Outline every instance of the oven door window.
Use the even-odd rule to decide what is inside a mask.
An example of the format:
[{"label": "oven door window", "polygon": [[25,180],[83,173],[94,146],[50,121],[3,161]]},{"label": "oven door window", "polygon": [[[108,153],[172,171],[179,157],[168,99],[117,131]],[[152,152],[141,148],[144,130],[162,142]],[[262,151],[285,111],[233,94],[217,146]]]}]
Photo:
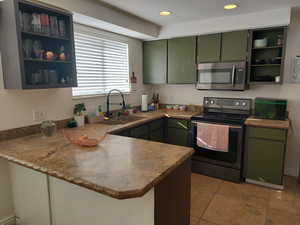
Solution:
[{"label": "oven door window", "polygon": [[198,73],[198,82],[202,84],[231,84],[232,82],[232,70],[200,70]]},{"label": "oven door window", "polygon": [[[239,148],[238,142],[239,144],[239,137],[240,133],[238,131],[234,131],[230,130],[229,137],[229,148],[228,152],[221,152],[210,150],[203,148],[197,146],[197,142],[195,137],[193,141],[194,142],[193,144],[196,151],[195,154],[201,156],[212,159],[222,161],[232,163],[236,163],[238,154]],[[196,135],[196,131],[197,133],[196,127],[194,131]]]}]

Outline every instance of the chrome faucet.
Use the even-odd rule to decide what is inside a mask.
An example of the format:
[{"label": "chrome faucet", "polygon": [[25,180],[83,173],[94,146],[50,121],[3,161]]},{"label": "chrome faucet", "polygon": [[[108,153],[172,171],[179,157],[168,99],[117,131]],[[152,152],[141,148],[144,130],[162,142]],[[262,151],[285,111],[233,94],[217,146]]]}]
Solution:
[{"label": "chrome faucet", "polygon": [[113,92],[119,92],[122,98],[122,103],[119,104],[122,105],[122,109],[125,110],[126,108],[124,95],[120,90],[116,89],[113,89],[109,91],[107,97],[107,112],[105,114],[106,117],[111,118],[112,118],[112,112],[111,114],[109,107],[110,109],[110,96],[112,93]]}]

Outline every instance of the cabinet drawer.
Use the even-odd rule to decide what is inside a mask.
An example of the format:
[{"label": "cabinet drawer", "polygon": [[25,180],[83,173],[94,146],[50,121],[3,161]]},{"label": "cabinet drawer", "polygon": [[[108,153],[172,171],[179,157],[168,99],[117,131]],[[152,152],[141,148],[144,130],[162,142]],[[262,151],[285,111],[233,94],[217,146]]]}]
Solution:
[{"label": "cabinet drawer", "polygon": [[168,119],[168,127],[183,129],[187,129],[188,127],[188,122],[189,122],[188,120],[172,119]]},{"label": "cabinet drawer", "polygon": [[285,141],[286,139],[286,131],[281,129],[264,128],[258,127],[247,127],[248,133],[248,137],[256,138],[271,139],[269,140]]},{"label": "cabinet drawer", "polygon": [[159,129],[162,129],[163,127],[163,122],[165,122],[161,119],[159,120],[157,120],[150,123],[150,129],[151,131]]},{"label": "cabinet drawer", "polygon": [[140,137],[144,137],[148,136],[148,126],[146,125],[141,125],[143,126],[136,127],[131,129],[131,136],[136,138]]},{"label": "cabinet drawer", "polygon": [[259,181],[264,182],[281,185],[282,184],[283,168],[284,154],[285,148],[285,144],[277,141],[272,141],[268,140],[258,139],[250,138],[252,139],[248,139],[247,154],[247,172],[246,176],[247,178]]}]

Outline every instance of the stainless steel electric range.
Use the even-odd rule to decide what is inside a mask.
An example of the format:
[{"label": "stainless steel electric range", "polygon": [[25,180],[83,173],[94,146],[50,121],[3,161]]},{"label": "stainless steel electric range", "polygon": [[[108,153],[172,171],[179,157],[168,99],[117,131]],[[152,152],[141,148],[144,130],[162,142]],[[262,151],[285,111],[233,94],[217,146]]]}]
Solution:
[{"label": "stainless steel electric range", "polygon": [[[244,123],[245,121],[251,114],[252,99],[223,98],[209,97],[205,97],[203,102],[204,110],[203,114],[192,117],[190,130],[189,131],[190,143],[195,150],[195,152],[192,158],[192,170],[193,172],[215,177],[231,181],[238,182],[242,181],[243,158],[244,148],[244,132],[245,134]],[[205,123],[229,125],[229,133],[228,152],[213,151],[208,149],[197,146],[197,122]]]}]

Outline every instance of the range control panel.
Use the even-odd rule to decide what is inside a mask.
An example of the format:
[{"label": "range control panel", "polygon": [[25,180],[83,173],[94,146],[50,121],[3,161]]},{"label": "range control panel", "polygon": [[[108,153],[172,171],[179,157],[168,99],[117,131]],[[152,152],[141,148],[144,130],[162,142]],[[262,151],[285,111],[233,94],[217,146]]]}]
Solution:
[{"label": "range control panel", "polygon": [[209,97],[204,97],[204,103],[203,101],[204,108],[221,109],[230,109],[237,110],[250,111],[252,106],[252,100],[250,99],[245,99],[231,98],[227,98]]}]

